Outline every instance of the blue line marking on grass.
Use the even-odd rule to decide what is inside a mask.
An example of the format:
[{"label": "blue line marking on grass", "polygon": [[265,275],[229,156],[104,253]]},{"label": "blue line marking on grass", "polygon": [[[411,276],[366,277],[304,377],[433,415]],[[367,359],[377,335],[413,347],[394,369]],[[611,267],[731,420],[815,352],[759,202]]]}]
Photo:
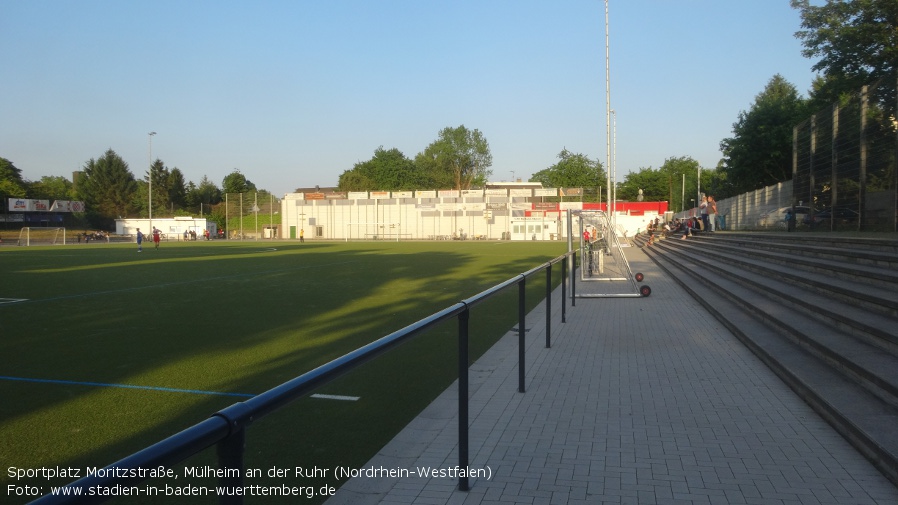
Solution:
[{"label": "blue line marking on grass", "polygon": [[19,381],[23,382],[46,383],[72,385],[136,389],[182,393],[227,396],[244,397],[254,397],[254,394],[235,393],[172,388],[163,387],[108,383],[46,379],[27,378],[4,376],[0,376],[0,380]]}]

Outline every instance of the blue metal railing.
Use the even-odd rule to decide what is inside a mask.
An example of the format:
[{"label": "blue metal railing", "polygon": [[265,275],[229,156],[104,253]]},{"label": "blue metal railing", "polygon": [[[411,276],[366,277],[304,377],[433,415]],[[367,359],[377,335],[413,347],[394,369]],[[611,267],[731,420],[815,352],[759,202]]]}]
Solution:
[{"label": "blue metal railing", "polygon": [[[569,270],[575,259],[575,250],[567,253],[353,351],[302,375],[242,402],[237,403],[214,414],[209,418],[106,467],[117,471],[102,472],[77,480],[65,486],[71,490],[80,488],[82,495],[47,494],[31,503],[36,504],[77,504],[102,503],[112,496],[87,495],[86,489],[109,489],[119,485],[131,485],[146,479],[142,470],[166,468],[212,446],[217,447],[218,467],[224,470],[237,469],[237,472],[223,471],[217,483],[223,487],[243,487],[246,429],[254,422],[359,366],[440,323],[456,317],[458,321],[459,425],[459,468],[467,468],[469,461],[468,403],[469,389],[468,370],[469,366],[468,327],[470,309],[515,284],[519,287],[518,305],[519,361],[519,392],[525,392],[525,290],[527,277],[546,270],[546,348],[551,347],[551,312],[552,266],[561,263],[561,322],[566,322],[565,301]],[[243,496],[220,496],[220,504],[242,504]],[[459,477],[458,489],[465,491],[470,490],[467,474]]]}]

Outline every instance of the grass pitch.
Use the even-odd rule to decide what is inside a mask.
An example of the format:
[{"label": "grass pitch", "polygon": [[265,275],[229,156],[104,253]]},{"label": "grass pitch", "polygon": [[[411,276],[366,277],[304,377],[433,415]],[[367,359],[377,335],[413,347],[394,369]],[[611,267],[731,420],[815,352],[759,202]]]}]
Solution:
[{"label": "grass pitch", "polygon": [[[562,243],[456,242],[369,242],[363,243],[211,242],[147,244],[139,254],[134,244],[101,244],[0,249],[0,466],[21,468],[104,466],[191,425],[249,395],[255,395],[565,252]],[[253,425],[248,431],[246,466],[266,471],[273,468],[360,466],[456,378],[456,327],[454,321],[426,334],[322,388],[319,393],[358,397],[357,402],[305,398]],[[471,321],[472,357],[479,356],[516,323],[516,291],[474,308]],[[59,485],[72,479],[18,481],[3,471],[1,494],[9,484]],[[544,279],[528,281],[528,306],[534,306],[544,296]],[[196,456],[185,465],[214,465],[214,450]],[[340,485],[324,474],[318,478],[302,478],[302,485]],[[255,483],[301,485],[292,478],[249,480]],[[162,497],[126,501],[171,502]],[[35,497],[10,496],[13,502],[24,502]]]}]

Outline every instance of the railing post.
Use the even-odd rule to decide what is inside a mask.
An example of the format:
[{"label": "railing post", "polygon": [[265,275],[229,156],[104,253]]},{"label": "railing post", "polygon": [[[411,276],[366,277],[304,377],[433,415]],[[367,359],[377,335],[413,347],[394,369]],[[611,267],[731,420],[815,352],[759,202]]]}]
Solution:
[{"label": "railing post", "polygon": [[[459,375],[458,382],[459,436],[459,468],[467,469],[469,461],[469,367],[469,310],[466,306],[464,311],[458,315],[458,371]],[[460,491],[469,491],[469,486],[467,472],[460,472],[458,487]]]},{"label": "railing post", "polygon": [[576,304],[576,278],[576,258],[577,256],[575,251],[571,256],[572,262],[570,271],[571,293],[571,305],[573,308]]},{"label": "railing post", "polygon": [[518,306],[519,320],[518,324],[519,334],[519,392],[525,393],[525,319],[526,321],[525,306],[526,279],[523,275],[518,284],[519,290],[519,301]]},{"label": "railing post", "polygon": [[546,271],[546,344],[545,348],[551,348],[551,303],[552,281],[552,265],[550,262]]},{"label": "railing post", "polygon": [[566,277],[567,263],[567,258],[566,258],[560,262],[561,264],[561,322],[566,324],[566,299],[567,295],[566,291],[567,287]]},{"label": "railing post", "polygon": [[[234,489],[243,487],[245,440],[245,428],[241,428],[217,444],[218,465],[220,470],[224,470],[218,480],[218,486]],[[224,505],[243,505],[243,496],[237,493],[230,495],[225,493],[219,496],[219,504]],[[236,470],[236,475],[231,477],[232,470]]]}]

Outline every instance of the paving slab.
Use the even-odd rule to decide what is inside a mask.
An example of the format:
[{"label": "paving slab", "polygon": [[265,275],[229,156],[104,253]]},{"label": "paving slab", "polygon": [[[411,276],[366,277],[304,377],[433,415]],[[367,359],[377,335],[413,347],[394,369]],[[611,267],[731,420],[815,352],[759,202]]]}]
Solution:
[{"label": "paving slab", "polygon": [[[518,392],[518,335],[511,330],[470,368],[470,491],[458,491],[458,479],[451,475],[458,465],[457,384],[450,387],[363,467],[395,470],[399,477],[352,478],[326,503],[331,504],[447,504],[470,505],[505,504],[898,504],[898,490],[714,318],[636,248],[624,248],[633,271],[643,272],[653,294],[644,298],[577,298],[576,306],[567,308],[567,323],[561,324],[557,291],[553,300],[552,348],[545,348],[545,305],[541,305],[527,316],[526,350],[526,393]],[[424,469],[443,470],[436,476],[423,476]]]}]

